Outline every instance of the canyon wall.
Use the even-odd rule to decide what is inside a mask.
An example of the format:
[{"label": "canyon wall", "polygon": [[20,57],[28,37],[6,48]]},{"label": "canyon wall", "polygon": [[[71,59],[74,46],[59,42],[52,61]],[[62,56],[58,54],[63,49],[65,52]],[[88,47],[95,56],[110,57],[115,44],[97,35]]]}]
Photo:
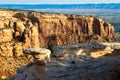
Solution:
[{"label": "canyon wall", "polygon": [[67,45],[81,43],[100,42],[112,41],[115,40],[114,27],[110,24],[101,19],[96,18],[92,16],[73,15],[59,14],[44,13],[40,12],[28,11],[15,11],[5,10],[1,10],[0,13],[0,54],[4,56],[19,56],[23,54],[22,52],[24,49],[33,48],[44,47],[48,48],[52,48],[52,46],[61,45]]}]

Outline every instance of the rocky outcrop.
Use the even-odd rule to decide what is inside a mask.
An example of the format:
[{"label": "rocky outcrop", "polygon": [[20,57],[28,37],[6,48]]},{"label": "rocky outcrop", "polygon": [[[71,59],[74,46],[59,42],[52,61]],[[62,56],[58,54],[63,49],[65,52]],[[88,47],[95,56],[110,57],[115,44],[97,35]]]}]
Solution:
[{"label": "rocky outcrop", "polygon": [[50,59],[51,51],[49,49],[41,48],[29,48],[31,49],[27,49],[23,51],[24,53],[24,54],[28,55],[28,54],[33,56],[35,60],[38,59],[39,60],[50,61]]},{"label": "rocky outcrop", "polygon": [[[22,49],[35,48],[42,47],[51,48],[52,46],[61,45],[67,45],[71,44],[95,42],[95,41],[99,42],[103,42],[115,40],[114,29],[114,27],[110,24],[106,22],[105,23],[102,19],[98,19],[94,17],[90,16],[69,15],[58,14],[42,13],[30,11],[8,11],[4,10],[0,12],[0,34],[0,43],[4,42],[5,43],[4,46],[7,42],[8,43],[14,44],[10,47],[12,47],[11,51],[13,54],[11,53],[11,55],[15,54],[15,55],[19,56],[21,55],[17,55],[17,51],[19,50],[14,47],[18,41],[20,48],[19,47],[20,53]],[[8,13],[3,15],[2,13]],[[2,51],[1,48],[0,51]]]},{"label": "rocky outcrop", "polygon": [[[98,42],[102,42],[115,40],[114,29],[114,27],[110,24],[106,22],[105,23],[102,19],[98,19],[94,17],[90,16],[86,16],[70,15],[57,14],[43,13],[36,12],[30,11],[6,11],[4,10],[0,12],[0,17],[1,15],[0,22],[1,27],[0,30],[0,42],[10,43],[10,41],[13,45],[12,46],[13,50],[11,48],[11,52],[13,51],[13,54],[17,55],[18,48],[17,50],[15,47],[16,43],[18,42],[20,47],[19,50],[25,49],[32,48],[44,47],[51,48],[52,46],[61,45],[78,44],[76,43],[94,42],[98,40]],[[2,13],[8,13],[3,15],[2,14]],[[19,54],[18,56],[20,56]],[[98,36],[95,36],[96,35]]]},{"label": "rocky outcrop", "polygon": [[[39,56],[40,55],[49,53],[49,51],[48,49],[38,48],[31,48],[24,51],[25,54],[30,54],[35,56],[32,57],[36,57],[33,62],[28,64],[25,66],[21,67],[17,70],[17,74],[10,78],[10,80],[22,80],[20,79],[27,80],[39,79],[42,80],[67,80],[65,79],[72,80],[90,80],[88,79],[95,80],[119,80],[120,78],[120,62],[119,57],[120,47],[120,43],[114,43],[101,43],[81,44],[65,46],[60,46],[53,48],[54,52],[52,55],[56,54],[57,55],[56,58],[52,56],[52,60],[48,63],[46,64],[43,60],[42,62]],[[118,54],[117,57],[109,57],[111,56],[105,57],[101,57],[105,55],[103,54],[107,55],[105,54],[109,55]],[[58,58],[63,56],[62,55],[64,55],[64,58]],[[117,49],[117,53],[116,51]],[[83,57],[84,55],[84,59]],[[66,55],[68,56],[65,56]],[[102,58],[99,58],[100,57]],[[59,54],[59,56],[58,55]]]},{"label": "rocky outcrop", "polygon": [[[88,79],[95,80],[118,80],[120,79],[119,74],[120,76],[120,62],[119,57],[120,43],[114,43],[100,43],[82,44],[72,45],[66,46],[62,46],[54,47],[54,51],[52,55],[56,54],[56,59],[55,57],[53,58],[52,56],[52,61],[46,64],[48,65],[46,67],[45,63],[44,61],[40,62],[38,56],[36,61],[36,59],[31,63],[18,69],[16,75],[10,78],[12,79],[9,80],[17,80],[21,79],[26,80],[29,78],[36,79],[38,78],[42,80],[46,80],[45,79],[49,80],[50,78],[53,80],[67,80],[65,79],[72,80],[90,80]],[[41,49],[29,49],[24,51],[26,52],[24,53],[30,54],[30,51],[32,51],[31,54],[37,55],[39,51],[39,54],[46,52],[47,53],[45,50]],[[105,55],[112,55],[114,54],[118,54],[117,57],[112,57],[108,56],[106,58]],[[64,57],[65,58],[60,58],[60,57]],[[41,64],[43,64],[44,62],[44,65]],[[103,55],[104,57],[102,57]],[[48,69],[45,69],[46,68]],[[39,74],[39,77],[38,76]]]},{"label": "rocky outcrop", "polygon": [[[21,11],[1,10],[0,13],[0,64],[0,72],[7,72],[8,74],[10,73],[12,69],[13,74],[15,70],[19,67],[24,65],[29,62],[33,60],[30,56],[26,60],[26,56],[22,55],[23,54],[23,50],[30,48],[36,48],[43,47],[47,48],[52,49],[53,46],[58,46],[75,44],[80,43],[87,43],[94,42],[98,40],[100,40],[97,42],[102,42],[111,41],[115,40],[114,27],[110,24],[106,22],[101,19],[96,18],[92,16],[87,16],[59,14],[44,13],[40,12],[28,11]],[[18,56],[20,57],[15,57]],[[11,66],[12,64],[12,68]],[[4,66],[4,70],[3,68]]]},{"label": "rocky outcrop", "polygon": [[[25,66],[21,67],[17,70],[17,74],[9,79],[12,80],[29,80],[27,79],[31,80],[35,79],[46,80],[119,80],[120,78],[120,62],[118,58],[110,58],[108,59],[102,58],[98,59],[94,59],[84,60],[77,59],[79,60],[74,61],[70,59],[69,61],[65,60],[57,60],[56,58],[55,62],[50,62],[52,63],[47,64],[47,66],[43,65],[40,65],[38,64],[42,64],[42,62],[38,62],[37,65],[33,62],[32,64],[29,64]],[[46,66],[47,68],[45,71]]]},{"label": "rocky outcrop", "polygon": [[[54,80],[68,80],[66,79],[71,80],[104,80],[102,79],[107,80],[118,80],[120,79],[119,74],[120,76],[120,68],[117,66],[120,66],[119,63],[120,63],[119,60],[115,59],[95,59],[91,60],[87,60],[81,61],[77,60],[79,61],[75,63],[71,63],[69,67],[69,65],[67,66],[62,65],[58,64],[60,66],[53,66],[52,64],[53,68],[51,69],[46,70],[46,73]],[[52,71],[52,75],[51,73]]]},{"label": "rocky outcrop", "polygon": [[[37,61],[33,63],[26,66],[24,66],[17,70],[18,74],[11,78],[10,80],[37,80],[35,79],[40,80],[52,80],[45,72],[46,66],[45,62],[41,61]],[[20,73],[19,74],[19,72],[20,72]]]},{"label": "rocky outcrop", "polygon": [[116,42],[106,43],[108,42],[104,43],[97,43],[83,44],[82,43],[80,44],[65,46],[56,46],[52,48],[53,52],[52,56],[53,55],[57,57],[61,57],[65,59],[70,58],[71,56],[71,60],[73,58],[84,58],[82,59],[87,58],[97,58],[107,55],[115,54],[118,53],[119,54],[120,47],[120,43]]}]

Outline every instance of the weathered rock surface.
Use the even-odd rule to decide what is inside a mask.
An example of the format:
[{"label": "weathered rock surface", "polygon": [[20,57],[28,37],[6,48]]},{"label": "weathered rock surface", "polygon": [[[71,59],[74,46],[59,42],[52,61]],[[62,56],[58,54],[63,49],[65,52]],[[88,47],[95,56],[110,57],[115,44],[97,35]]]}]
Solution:
[{"label": "weathered rock surface", "polygon": [[13,34],[12,34],[14,30],[12,29],[6,29],[0,28],[0,42],[4,43],[2,42],[8,42],[12,41],[13,37]]},{"label": "weathered rock surface", "polygon": [[[23,66],[31,62],[32,62],[32,57],[30,58],[24,57],[26,56],[14,57],[5,57],[0,55],[0,80],[1,80],[2,77],[3,80],[10,77],[11,76],[13,76],[16,72],[15,71],[21,66]],[[5,79],[3,79],[3,78],[4,78]]]},{"label": "weathered rock surface", "polygon": [[46,65],[44,61],[44,64],[42,61],[39,61],[35,62],[29,66],[29,65],[21,67],[21,68],[17,70],[18,74],[11,78],[10,80],[52,80],[45,72]]},{"label": "weathered rock surface", "polygon": [[[0,73],[1,71],[0,76],[4,73],[9,77],[11,73],[15,73],[15,70],[21,66],[22,66],[32,61],[34,59],[30,57],[30,56],[26,58],[27,57],[23,55],[23,50],[30,48],[36,48],[43,47],[47,48],[52,49],[52,46],[76,44],[79,43],[83,43],[96,42],[94,41],[99,40],[98,42],[112,41],[115,40],[114,27],[110,24],[100,19],[90,16],[69,15],[58,14],[42,13],[31,11],[18,11],[4,10],[0,10]],[[80,50],[80,52],[85,52],[86,50],[85,48],[84,51]],[[64,56],[68,56],[70,55],[66,55]],[[15,57],[18,56],[20,57]]]},{"label": "weathered rock surface", "polygon": [[[41,79],[39,80],[46,80],[46,78],[48,78],[48,75],[52,80],[120,80],[120,63],[119,59],[112,58],[110,59],[101,58],[99,59],[83,60],[78,59],[74,64],[71,59],[70,61],[69,59],[69,62],[66,60],[61,61],[57,60],[54,62],[49,63],[47,66],[48,67],[47,70],[44,70],[44,75],[45,76],[41,76],[41,71],[43,71],[42,69],[39,73],[36,74],[35,72],[43,68],[39,68],[43,66],[38,65],[38,68],[35,68],[33,63],[31,66],[24,66],[18,69],[17,74],[9,80],[19,80],[24,79],[22,80],[27,80],[28,77],[32,77],[28,80],[33,80],[38,78],[36,77],[38,74]],[[28,75],[33,74],[30,76]],[[45,77],[44,79],[42,78]],[[43,67],[45,68],[45,66]],[[48,80],[50,79],[47,79]]]},{"label": "weathered rock surface", "polygon": [[[37,48],[42,47],[51,48],[52,46],[61,45],[65,45],[81,43],[85,42],[90,43],[88,42],[93,42],[97,41],[100,42],[111,41],[115,40],[114,27],[110,24],[106,22],[101,19],[96,18],[91,16],[86,16],[72,15],[54,14],[46,13],[42,13],[31,11],[15,11],[5,10],[1,10],[0,13],[0,43],[9,43],[14,44],[11,46],[14,50],[11,49],[11,55],[21,56],[21,51],[30,48]],[[20,43],[20,47],[19,49],[13,48],[18,44],[16,44],[17,42]],[[18,50],[20,50],[20,54],[18,54]],[[3,51],[2,54],[4,54]],[[0,51],[1,53],[1,48]]]},{"label": "weathered rock surface", "polygon": [[[10,80],[17,80],[22,79],[27,80],[28,76],[29,78],[31,74],[31,79],[29,80],[33,80],[38,78],[38,77],[35,76],[39,75],[41,79],[43,79],[43,76],[40,76],[41,75],[41,71],[44,71],[44,75],[45,79],[49,77],[50,78],[53,80],[67,80],[65,79],[72,80],[119,80],[120,78],[120,59],[119,61],[120,55],[120,43],[112,42],[114,43],[100,43],[82,44],[75,45],[63,46],[59,46],[54,48],[53,50],[54,50],[53,54],[59,54],[59,56],[57,55],[55,59],[53,56],[51,62],[47,63],[47,68],[45,71],[46,66],[44,66],[44,70],[39,67],[43,67],[39,65],[37,67],[33,67],[35,66],[34,62],[22,67],[17,70],[17,74],[13,77],[12,76]],[[108,57],[102,54],[102,53],[109,55]],[[40,68],[41,69],[39,73],[36,73],[37,70],[38,72]],[[116,55],[116,56],[109,57],[111,55]],[[61,56],[65,58],[58,58]],[[93,53],[95,54],[96,53],[95,57],[93,54]],[[65,54],[67,54],[67,56],[66,58]],[[30,53],[29,51],[26,53]],[[85,56],[82,58],[80,57]],[[41,64],[40,62],[37,63]],[[35,51],[34,48],[33,51]],[[63,54],[64,56],[62,56]],[[36,51],[37,53],[37,50]]]},{"label": "weathered rock surface", "polygon": [[119,53],[118,49],[119,51],[120,49],[120,43],[118,42],[111,42],[111,43],[106,42],[104,43],[96,43],[84,44],[82,43],[74,45],[60,46],[56,46],[52,48],[53,52],[53,55],[57,57],[69,58],[67,57],[71,58],[69,57],[74,58],[78,58],[76,57],[81,58],[83,57],[84,59],[85,57],[88,58],[97,58],[107,55],[117,53],[115,52]]},{"label": "weathered rock surface", "polygon": [[43,48],[29,48],[31,49],[27,49],[23,51],[24,53],[24,54],[28,55],[32,55],[34,58],[35,59],[41,60],[50,61],[50,59],[51,51],[49,49]]}]

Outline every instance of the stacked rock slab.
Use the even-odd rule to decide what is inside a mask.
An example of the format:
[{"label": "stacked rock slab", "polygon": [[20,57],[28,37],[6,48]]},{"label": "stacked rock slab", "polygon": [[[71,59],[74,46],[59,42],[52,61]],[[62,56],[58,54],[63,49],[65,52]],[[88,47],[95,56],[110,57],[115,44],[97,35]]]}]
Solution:
[{"label": "stacked rock slab", "polygon": [[31,49],[27,49],[23,51],[24,53],[24,54],[28,55],[32,55],[35,61],[37,58],[37,60],[50,61],[50,59],[51,51],[49,49],[43,48],[29,48]]},{"label": "stacked rock slab", "polygon": [[[104,43],[97,43],[83,44],[84,43],[74,45],[64,46],[57,46],[53,47],[53,55],[57,57],[62,57],[66,58],[67,57],[72,57],[70,58],[75,57],[79,57],[77,58],[81,57],[86,58],[84,57],[88,58],[86,57],[91,58],[97,58],[107,55],[111,54],[115,54],[118,53],[119,54],[120,47],[120,43],[118,42],[112,42],[110,43],[106,42]],[[119,52],[116,52],[117,51]]]}]

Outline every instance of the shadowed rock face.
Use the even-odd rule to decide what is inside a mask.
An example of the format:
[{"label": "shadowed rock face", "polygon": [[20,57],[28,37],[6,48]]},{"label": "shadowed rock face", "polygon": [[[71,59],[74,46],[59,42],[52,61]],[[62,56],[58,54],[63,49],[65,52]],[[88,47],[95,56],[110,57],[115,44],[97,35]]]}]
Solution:
[{"label": "shadowed rock face", "polygon": [[[98,19],[94,17],[90,16],[85,16],[71,15],[55,14],[45,13],[41,13],[30,11],[10,11],[4,10],[0,11],[0,52],[1,53],[5,54],[1,51],[8,51],[11,55],[7,55],[9,56],[16,55],[14,56],[19,56],[23,53],[21,52],[23,49],[34,48],[42,47],[51,48],[51,46],[60,45],[67,45],[71,44],[95,42],[95,40],[98,42],[102,42],[115,40],[114,29],[114,27],[110,24],[106,22],[105,23],[102,19]],[[90,38],[91,36],[95,36],[93,35],[97,35],[97,37]],[[5,46],[3,47],[5,48],[1,47],[6,44],[10,44]],[[17,45],[18,48],[19,46],[19,49],[15,47]],[[20,53],[16,52],[19,51]],[[4,48],[6,50],[3,50]],[[22,50],[20,50],[21,48]]]},{"label": "shadowed rock face", "polygon": [[[98,42],[112,41],[115,40],[114,29],[114,27],[110,24],[106,22],[105,23],[102,19],[98,19],[94,17],[90,16],[86,16],[70,15],[55,14],[45,13],[41,13],[30,11],[15,11],[1,10],[0,13],[0,73],[1,71],[0,75],[4,73],[1,72],[10,73],[15,73],[15,70],[19,67],[24,65],[32,61],[33,60],[30,56],[30,58],[26,58],[25,56],[21,56],[23,53],[22,51],[29,48],[37,48],[42,47],[51,48],[51,46],[60,45],[65,45],[81,43]],[[9,57],[11,56],[19,56],[21,57]],[[78,74],[82,73],[83,72],[79,72]],[[82,76],[81,79],[83,79],[84,80]],[[107,64],[109,62],[108,60]],[[91,68],[90,68],[90,69],[94,70]],[[62,74],[61,72],[60,76]],[[64,79],[66,80],[68,78]],[[96,79],[97,78],[93,79],[96,80]],[[9,74],[8,77],[10,76]]]},{"label": "shadowed rock face", "polygon": [[[70,63],[66,60],[61,61],[57,60],[54,62],[49,63],[47,66],[48,66],[47,70],[45,70],[45,66],[41,65],[35,65],[34,63],[29,66],[27,65],[19,68],[17,71],[16,75],[12,76],[10,80],[32,80],[36,79],[45,80],[120,80],[120,63],[119,59],[115,58],[106,59],[104,58],[101,58],[99,59],[86,60],[82,61],[79,60],[74,63]],[[71,58],[69,61],[72,62]],[[66,65],[65,62],[68,62]],[[40,64],[39,62],[38,64]]]}]

